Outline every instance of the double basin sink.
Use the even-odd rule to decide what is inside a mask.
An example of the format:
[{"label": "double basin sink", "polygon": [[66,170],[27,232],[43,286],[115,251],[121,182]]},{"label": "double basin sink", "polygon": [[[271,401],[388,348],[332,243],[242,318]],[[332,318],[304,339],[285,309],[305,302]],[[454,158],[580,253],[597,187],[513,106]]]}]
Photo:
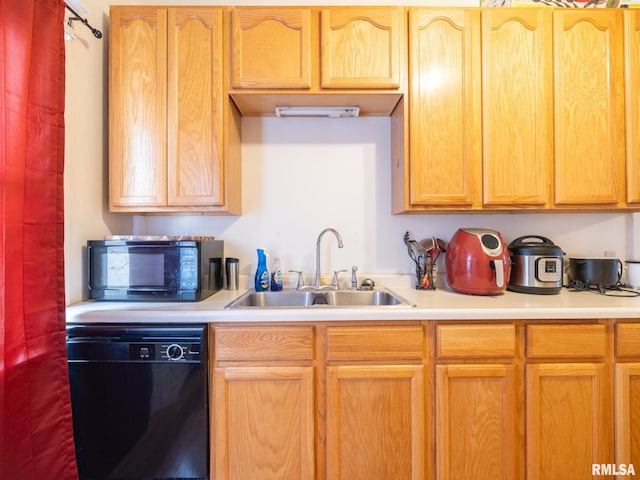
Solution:
[{"label": "double basin sink", "polygon": [[357,307],[411,307],[416,306],[406,299],[386,289],[377,288],[373,290],[286,290],[278,292],[266,291],[258,292],[250,289],[225,307],[229,309],[256,308],[323,308],[332,307],[336,308]]}]

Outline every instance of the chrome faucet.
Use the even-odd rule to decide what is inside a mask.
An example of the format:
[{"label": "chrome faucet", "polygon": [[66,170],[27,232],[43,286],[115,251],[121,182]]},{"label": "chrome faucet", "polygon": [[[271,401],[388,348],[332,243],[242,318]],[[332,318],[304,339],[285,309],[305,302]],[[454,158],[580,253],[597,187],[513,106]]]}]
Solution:
[{"label": "chrome faucet", "polygon": [[315,288],[321,288],[320,257],[320,248],[321,240],[324,234],[328,232],[332,232],[336,237],[338,244],[339,249],[343,247],[342,239],[340,235],[335,229],[331,228],[326,228],[319,234],[316,245],[316,261],[315,284]]}]

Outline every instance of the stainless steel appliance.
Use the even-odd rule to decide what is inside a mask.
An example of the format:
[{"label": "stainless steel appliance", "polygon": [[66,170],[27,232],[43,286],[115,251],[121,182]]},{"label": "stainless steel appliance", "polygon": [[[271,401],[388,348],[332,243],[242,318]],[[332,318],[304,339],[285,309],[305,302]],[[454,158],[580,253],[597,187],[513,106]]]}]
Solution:
[{"label": "stainless steel appliance", "polygon": [[508,286],[508,290],[521,293],[538,294],[556,294],[560,292],[563,285],[563,260],[564,252],[549,239],[543,236],[533,235],[519,237],[512,241],[508,247],[511,256],[512,270]]},{"label": "stainless steel appliance", "polygon": [[184,237],[138,238],[134,237],[123,239],[95,240],[89,241],[87,245],[88,265],[88,279],[90,298],[100,300],[141,301],[200,301],[222,288],[223,283],[222,263],[224,246],[222,240],[190,239]]},{"label": "stainless steel appliance", "polygon": [[209,478],[207,347],[206,325],[67,325],[67,349],[76,454],[80,480],[146,480],[150,479],[201,480]]},{"label": "stainless steel appliance", "polygon": [[474,228],[458,229],[450,241],[446,251],[445,260],[446,275],[449,286],[453,289],[461,293],[481,295],[493,295],[502,293],[506,288],[509,281],[511,269],[511,264],[508,251],[499,232],[492,230]]}]

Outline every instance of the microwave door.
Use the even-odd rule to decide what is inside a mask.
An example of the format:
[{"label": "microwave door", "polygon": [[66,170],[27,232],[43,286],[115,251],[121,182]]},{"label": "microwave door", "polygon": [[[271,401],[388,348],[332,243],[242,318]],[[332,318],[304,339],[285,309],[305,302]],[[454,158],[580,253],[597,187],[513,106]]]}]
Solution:
[{"label": "microwave door", "polygon": [[191,288],[194,281],[182,278],[189,265],[182,264],[181,257],[195,257],[192,263],[196,265],[197,253],[195,248],[168,246],[155,246],[151,245],[137,246],[125,246],[91,246],[90,259],[91,267],[89,283],[91,288],[95,290],[105,289],[114,290],[141,291],[176,291],[182,288]]}]

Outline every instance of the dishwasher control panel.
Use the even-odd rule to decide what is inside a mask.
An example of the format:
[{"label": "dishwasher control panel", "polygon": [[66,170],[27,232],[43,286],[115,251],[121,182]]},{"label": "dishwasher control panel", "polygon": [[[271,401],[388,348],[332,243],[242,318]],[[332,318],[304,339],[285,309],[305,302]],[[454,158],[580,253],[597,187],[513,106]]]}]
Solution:
[{"label": "dishwasher control panel", "polygon": [[129,343],[129,360],[136,361],[190,361],[199,362],[201,359],[200,343],[178,342],[154,343]]}]

